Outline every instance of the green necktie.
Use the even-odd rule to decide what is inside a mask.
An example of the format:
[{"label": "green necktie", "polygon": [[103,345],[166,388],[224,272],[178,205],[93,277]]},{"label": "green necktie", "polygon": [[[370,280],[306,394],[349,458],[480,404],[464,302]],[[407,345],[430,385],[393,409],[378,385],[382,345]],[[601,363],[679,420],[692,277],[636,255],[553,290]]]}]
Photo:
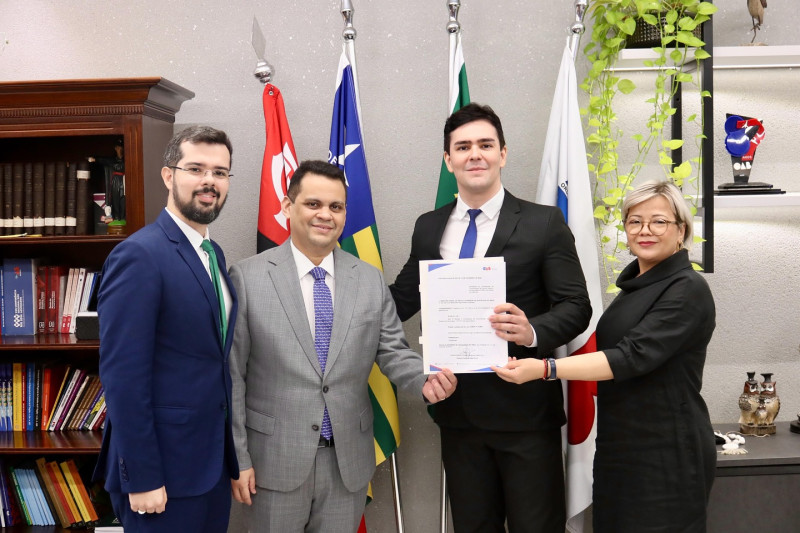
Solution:
[{"label": "green necktie", "polygon": [[218,298],[220,317],[220,327],[223,347],[225,347],[227,327],[227,316],[225,303],[221,283],[218,263],[214,248],[209,240],[206,239],[202,241],[201,248],[209,255],[209,267],[213,284]]}]

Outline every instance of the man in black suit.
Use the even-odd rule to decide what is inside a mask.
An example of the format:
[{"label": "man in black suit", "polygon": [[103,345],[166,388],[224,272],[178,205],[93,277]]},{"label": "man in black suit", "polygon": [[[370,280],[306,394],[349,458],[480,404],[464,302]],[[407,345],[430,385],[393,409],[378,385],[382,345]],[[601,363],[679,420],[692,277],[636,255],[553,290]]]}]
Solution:
[{"label": "man in black suit", "polygon": [[[491,108],[472,103],[449,116],[444,129],[444,158],[448,168],[456,177],[459,195],[453,203],[419,216],[414,229],[410,256],[391,288],[401,320],[406,321],[420,309],[418,261],[432,259],[452,259],[464,257],[465,234],[473,233],[474,257],[503,256],[506,262],[508,302],[496,306],[490,320],[498,336],[509,341],[509,355],[518,358],[549,358],[555,348],[571,340],[588,326],[592,309],[572,235],[559,209],[517,199],[502,187],[500,175],[507,153],[501,122]],[[504,532],[506,520],[510,532],[563,533],[565,526],[565,498],[560,429],[565,422],[561,382],[536,380],[518,387],[488,373],[460,375],[458,388],[450,399],[434,408],[433,418],[440,427],[442,458],[448,481],[448,490],[456,532]]]}]

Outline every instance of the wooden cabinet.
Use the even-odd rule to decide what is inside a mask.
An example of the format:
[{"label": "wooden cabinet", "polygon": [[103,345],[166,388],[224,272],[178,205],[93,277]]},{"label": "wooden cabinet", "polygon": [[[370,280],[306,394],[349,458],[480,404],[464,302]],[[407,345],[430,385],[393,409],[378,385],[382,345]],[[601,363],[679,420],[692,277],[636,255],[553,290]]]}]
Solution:
[{"label": "wooden cabinet", "polygon": [[[166,191],[160,176],[163,152],[172,135],[175,116],[183,102],[193,97],[194,93],[162,78],[143,78],[0,82],[0,163],[75,161],[91,156],[111,155],[116,141],[121,138],[124,145],[124,171],[126,218],[126,234],[131,234],[156,218],[166,202]],[[99,271],[108,254],[126,235],[87,235],[83,236],[41,236],[0,239],[0,258],[40,258],[52,264],[89,267]],[[78,341],[73,334],[44,334],[34,336],[0,337],[0,363],[60,360],[97,369],[99,341]],[[16,456],[28,455],[32,460],[41,456],[58,457],[97,454],[101,441],[100,431],[51,432],[0,432],[0,456],[7,461],[14,461]],[[2,531],[62,531],[58,528],[15,526]]]}]

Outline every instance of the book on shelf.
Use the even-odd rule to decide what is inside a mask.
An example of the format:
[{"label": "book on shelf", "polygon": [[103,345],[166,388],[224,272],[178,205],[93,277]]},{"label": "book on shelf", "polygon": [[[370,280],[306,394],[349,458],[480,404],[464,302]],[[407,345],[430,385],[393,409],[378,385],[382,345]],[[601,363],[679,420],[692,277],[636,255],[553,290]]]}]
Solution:
[{"label": "book on shelf", "polygon": [[68,165],[67,171],[66,186],[65,217],[65,235],[76,235],[76,203],[77,181],[77,163],[73,162]]},{"label": "book on shelf", "polygon": [[7,526],[22,524],[24,523],[24,517],[18,501],[15,495],[15,490],[13,486],[13,482],[9,478],[5,464],[0,459],[0,491],[2,491],[3,509],[6,525]]},{"label": "book on shelf", "polygon": [[8,471],[8,475],[9,483],[12,485],[18,502],[24,519],[27,525],[32,525],[32,517],[27,500],[20,484],[19,479],[14,468],[9,466]]},{"label": "book on shelf", "polygon": [[76,168],[76,178],[77,182],[76,197],[76,235],[85,235],[89,233],[89,224],[92,219],[93,208],[89,191],[90,167],[88,161],[82,160],[77,163]]},{"label": "book on shelf", "polygon": [[33,402],[34,406],[33,411],[33,419],[30,430],[37,430],[41,427],[42,411],[42,402],[43,368],[41,364],[35,364],[34,367],[33,394]]},{"label": "book on shelf", "polygon": [[35,335],[37,327],[37,297],[36,274],[38,263],[37,259],[4,258],[2,266],[3,335],[11,336],[16,335]]},{"label": "book on shelf", "polygon": [[23,363],[13,363],[12,370],[12,388],[13,422],[12,431],[23,431],[23,425],[22,394],[23,386]]},{"label": "book on shelf", "polygon": [[67,527],[77,527],[80,523],[80,517],[75,514],[73,510],[74,501],[72,506],[70,493],[65,493],[61,482],[62,476],[60,480],[58,476],[60,471],[55,461],[48,462],[43,458],[40,459],[44,464],[44,470],[47,474],[49,478],[61,508],[64,514],[65,519],[70,525]]},{"label": "book on shelf", "polygon": [[0,164],[0,235],[10,234],[10,230],[12,222],[12,197],[12,177],[11,164]]},{"label": "book on shelf", "polygon": [[67,429],[67,424],[75,410],[90,380],[90,376],[84,372],[83,376],[80,376],[68,398],[55,429],[60,431]]},{"label": "book on shelf", "polygon": [[[55,395],[50,401],[51,403],[50,414],[47,421],[47,425],[45,427],[43,421],[43,430],[49,430],[55,416],[57,407],[60,401],[62,395],[66,389],[69,381],[71,378],[73,369],[69,365],[65,365],[64,373]],[[51,387],[57,385],[55,380],[51,382]],[[51,389],[51,394],[56,389]]]},{"label": "book on shelf", "polygon": [[47,306],[47,299],[48,289],[47,284],[48,280],[47,267],[43,265],[38,265],[36,273],[37,292],[36,296],[37,310],[37,333],[41,334],[46,333],[47,328],[46,324]]},{"label": "book on shelf", "polygon": [[94,390],[87,397],[89,401],[87,402],[85,407],[79,417],[76,417],[76,421],[72,429],[80,430],[89,428],[85,426],[95,412],[103,405],[98,405],[102,398],[104,393],[102,385],[100,382],[99,376],[94,376],[96,377]]},{"label": "book on shelf", "polygon": [[74,430],[79,429],[78,424],[84,417],[90,403],[95,399],[97,391],[100,387],[99,382],[99,376],[95,375],[86,375],[84,390],[78,394],[74,402],[75,407],[70,414],[67,415],[63,429],[68,430]]},{"label": "book on shelf", "polygon": [[40,488],[44,508],[49,511],[51,521],[51,525],[59,525],[66,527],[70,526],[63,521],[62,522],[60,510],[57,504],[58,503],[52,491],[52,487],[49,483],[49,477],[42,473],[37,461],[31,469],[36,482]]},{"label": "book on shelf", "polygon": [[81,527],[85,525],[79,510],[66,480],[56,461],[51,461],[47,463],[47,468],[52,471],[56,481],[56,485],[62,494],[72,519],[74,527]]},{"label": "book on shelf", "polygon": [[33,166],[33,233],[42,235],[44,227],[44,164],[40,162],[35,162]]},{"label": "book on shelf", "polygon": [[24,183],[24,167],[22,163],[14,163],[12,173],[12,230],[9,234],[17,234],[23,232],[23,213],[24,191],[23,185]]},{"label": "book on shelf", "polygon": [[71,371],[71,375],[67,384],[60,397],[57,401],[55,411],[51,420],[49,430],[52,431],[60,430],[67,412],[73,402],[78,389],[86,374],[87,370],[76,368]]},{"label": "book on shelf", "polygon": [[96,512],[78,472],[77,466],[71,458],[59,464],[74,498],[85,524],[92,525],[98,521],[98,517]]},{"label": "book on shelf", "polygon": [[47,162],[44,166],[44,234],[49,236],[54,235],[55,225],[55,203],[56,191],[55,187],[56,175],[55,163]]},{"label": "book on shelf", "polygon": [[89,430],[95,430],[100,428],[106,416],[106,408],[104,395],[101,391],[101,395],[95,405],[90,412],[82,429]]},{"label": "book on shelf", "polygon": [[55,168],[55,200],[54,223],[54,233],[56,236],[65,235],[66,192],[67,174],[67,170],[66,163],[62,162],[57,162]]},{"label": "book on shelf", "polygon": [[58,521],[62,528],[67,528],[71,527],[72,523],[69,519],[65,511],[65,503],[61,499],[50,476],[47,471],[45,458],[41,457],[35,461],[37,475],[40,483],[44,488],[50,505],[53,510]]},{"label": "book on shelf", "polygon": [[76,317],[80,309],[87,282],[88,269],[82,267],[78,269],[78,278],[75,287],[75,294],[72,303],[72,308],[69,317],[69,333],[74,333],[76,326]]},{"label": "book on shelf", "polygon": [[69,365],[47,364],[43,366],[42,375],[42,392],[41,396],[42,413],[40,429],[46,431],[48,427],[52,410]]},{"label": "book on shelf", "polygon": [[34,400],[35,388],[35,367],[34,363],[27,363],[25,366],[24,405],[25,405],[23,426],[26,431],[33,431],[34,427],[34,410],[35,404]]},{"label": "book on shelf", "polygon": [[33,233],[33,163],[24,163],[23,188],[23,231],[29,234]]},{"label": "book on shelf", "polygon": [[60,311],[63,294],[67,276],[65,268],[60,266],[47,266],[47,272],[48,276],[47,285],[48,296],[47,297],[47,310],[46,329],[47,333],[54,333],[58,332],[57,324],[60,326]]}]

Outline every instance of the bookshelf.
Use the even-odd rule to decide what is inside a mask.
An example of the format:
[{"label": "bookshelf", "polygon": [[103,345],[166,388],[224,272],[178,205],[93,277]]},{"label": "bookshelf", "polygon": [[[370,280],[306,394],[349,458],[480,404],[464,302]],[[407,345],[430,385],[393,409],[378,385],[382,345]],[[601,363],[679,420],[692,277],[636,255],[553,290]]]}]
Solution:
[{"label": "bookshelf", "polygon": [[[49,263],[71,267],[88,267],[99,271],[110,251],[128,235],[154,220],[165,204],[166,193],[160,175],[163,150],[172,136],[175,117],[183,102],[194,97],[194,93],[161,77],[136,78],[56,80],[0,82],[0,163],[77,161],[92,157],[112,157],[115,143],[121,140],[124,147],[124,173],[126,224],[125,235],[40,236],[0,238],[0,258],[41,258]],[[28,432],[0,432],[0,455],[4,462],[13,464],[18,460],[34,460],[43,456],[61,461],[74,456],[90,457],[98,453],[101,443],[101,431],[73,431],[53,432],[32,431]],[[0,363],[59,361],[97,370],[99,340],[79,340],[71,334],[41,334],[33,336],[0,336]],[[53,533],[67,530],[56,526],[11,526],[0,531]]]}]

